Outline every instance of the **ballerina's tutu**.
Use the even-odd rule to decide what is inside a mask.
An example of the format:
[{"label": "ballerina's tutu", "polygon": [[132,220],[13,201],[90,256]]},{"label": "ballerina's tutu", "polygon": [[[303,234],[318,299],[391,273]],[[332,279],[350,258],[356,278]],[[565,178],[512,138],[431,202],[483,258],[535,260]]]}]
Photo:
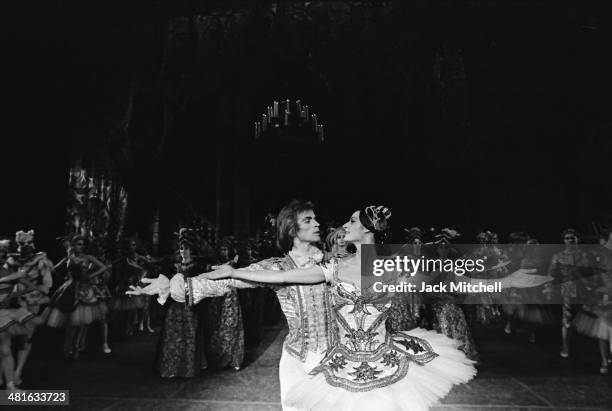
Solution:
[{"label": "ballerina's tutu", "polygon": [[385,410],[424,411],[447,394],[454,385],[467,382],[475,376],[476,372],[473,364],[458,347],[458,343],[442,334],[417,328],[409,332],[387,333],[385,323],[391,302],[387,297],[369,291],[362,296],[360,288],[350,283],[339,281],[337,273],[338,264],[333,259],[329,266],[322,266],[327,280],[331,283],[332,308],[338,325],[337,344],[331,348],[317,366],[301,381],[295,381],[288,390],[285,405],[301,410]]},{"label": "ballerina's tutu", "polygon": [[572,324],[575,328],[577,332],[590,337],[606,340],[612,340],[612,306],[608,306],[604,307],[597,307],[591,311],[581,310],[576,316]]},{"label": "ballerina's tutu", "polygon": [[[305,380],[295,384],[289,391],[287,397],[287,404],[301,410],[383,410],[422,411],[427,410],[450,391],[453,386],[470,381],[477,374],[472,362],[457,348],[458,343],[442,334],[418,328],[406,333],[395,334],[391,338],[394,342],[386,347],[378,362],[372,360],[371,354],[368,354],[369,361],[348,361],[341,373],[313,370],[317,374],[308,376]],[[434,353],[434,358],[424,363],[405,358],[396,368],[398,374],[376,387],[379,378],[355,382],[355,369],[366,364],[370,367],[378,367],[374,372],[383,368],[382,361],[396,353],[398,359],[407,354],[399,353],[404,350],[396,345],[398,339],[412,341],[419,344],[429,352]],[[343,381],[342,374],[348,375],[352,373],[349,380]],[[400,370],[405,366],[405,374]]]},{"label": "ballerina's tutu", "polygon": [[35,315],[26,309],[21,307],[19,308],[0,308],[0,333],[6,333],[12,337],[29,334],[28,333],[31,329],[28,325],[34,317]]},{"label": "ballerina's tutu", "polygon": [[106,317],[108,310],[106,303],[97,301],[99,302],[88,304],[81,304],[77,305],[76,309],[70,314],[69,321],[71,325],[78,326],[87,325],[91,324],[95,322],[102,321]]},{"label": "ballerina's tutu", "polygon": [[109,311],[106,303],[102,302],[95,302],[97,303],[85,304],[80,304],[70,313],[63,312],[56,308],[52,308],[48,314],[46,322],[49,327],[56,328],[63,328],[68,325],[75,326],[79,326],[88,325],[105,319]]}]

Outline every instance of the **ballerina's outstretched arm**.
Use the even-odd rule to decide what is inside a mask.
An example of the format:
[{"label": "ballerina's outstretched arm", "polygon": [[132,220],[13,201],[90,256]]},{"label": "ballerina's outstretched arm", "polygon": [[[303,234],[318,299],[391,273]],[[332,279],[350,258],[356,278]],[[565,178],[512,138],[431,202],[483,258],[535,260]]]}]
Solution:
[{"label": "ballerina's outstretched arm", "polygon": [[315,284],[323,282],[326,280],[323,269],[318,265],[314,265],[310,267],[284,271],[262,270],[249,270],[235,269],[230,266],[214,266],[215,271],[203,274],[202,277],[212,280],[216,280],[225,278],[229,278],[269,284]]},{"label": "ballerina's outstretched arm", "polygon": [[[535,275],[537,269],[520,269],[504,277],[491,279],[479,278],[472,278],[467,276],[450,273],[452,280],[459,282],[464,282],[473,285],[481,285],[483,286],[494,285],[499,282],[501,289],[516,288],[525,288],[536,287],[549,282],[553,280],[553,277],[545,275]],[[420,284],[421,283],[428,283],[432,282],[432,278],[424,273],[419,272],[414,275],[406,275],[399,277],[403,281]]]}]

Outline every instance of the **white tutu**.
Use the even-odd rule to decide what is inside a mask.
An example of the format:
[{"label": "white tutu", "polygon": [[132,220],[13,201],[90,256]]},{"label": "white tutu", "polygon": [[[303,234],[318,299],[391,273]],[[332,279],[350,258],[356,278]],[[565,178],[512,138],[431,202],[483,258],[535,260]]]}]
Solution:
[{"label": "white tutu", "polygon": [[362,410],[382,410],[424,411],[448,394],[454,385],[469,382],[476,374],[474,362],[466,357],[464,353],[457,348],[458,342],[438,333],[418,328],[405,333],[411,336],[426,340],[438,357],[422,365],[415,362],[410,363],[406,376],[392,384],[362,392],[350,391],[342,387],[337,387],[329,384],[324,373],[306,376],[303,382],[294,384],[286,395],[285,404],[293,409],[326,411],[335,410],[357,411]]}]

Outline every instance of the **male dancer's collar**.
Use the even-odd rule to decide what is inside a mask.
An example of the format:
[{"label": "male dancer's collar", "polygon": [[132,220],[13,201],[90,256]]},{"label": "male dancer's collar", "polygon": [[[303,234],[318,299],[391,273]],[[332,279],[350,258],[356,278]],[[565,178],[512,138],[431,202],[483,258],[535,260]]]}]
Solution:
[{"label": "male dancer's collar", "polygon": [[292,249],[288,253],[289,255],[294,261],[298,267],[302,267],[308,263],[317,263],[322,261],[323,257],[323,252],[318,248],[314,246],[310,246],[305,253],[297,250]]}]

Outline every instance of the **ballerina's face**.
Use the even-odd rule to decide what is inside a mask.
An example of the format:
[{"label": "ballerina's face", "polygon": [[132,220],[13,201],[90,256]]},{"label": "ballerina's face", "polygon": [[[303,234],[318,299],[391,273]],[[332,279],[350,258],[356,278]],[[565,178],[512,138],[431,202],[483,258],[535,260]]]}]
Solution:
[{"label": "ballerina's face", "polygon": [[364,236],[368,231],[362,224],[359,218],[360,211],[355,211],[351,216],[348,222],[344,224],[342,228],[344,229],[346,233],[344,237],[344,242],[359,242],[363,240]]},{"label": "ballerina's face", "polygon": [[297,239],[304,242],[312,243],[320,241],[320,235],[319,224],[316,219],[315,213],[311,210],[307,210],[298,214],[298,230],[296,236]]}]

